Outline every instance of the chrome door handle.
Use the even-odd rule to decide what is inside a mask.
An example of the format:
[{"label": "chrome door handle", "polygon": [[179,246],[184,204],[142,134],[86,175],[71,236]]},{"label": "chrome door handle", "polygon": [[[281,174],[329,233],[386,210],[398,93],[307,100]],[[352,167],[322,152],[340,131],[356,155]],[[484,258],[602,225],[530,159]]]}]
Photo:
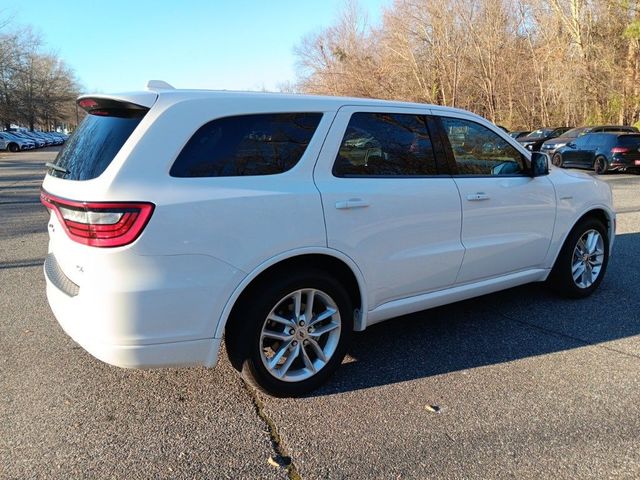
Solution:
[{"label": "chrome door handle", "polygon": [[486,194],[483,192],[478,192],[476,193],[467,195],[466,198],[469,201],[477,201],[488,200],[490,197]]},{"label": "chrome door handle", "polygon": [[334,204],[336,209],[344,209],[363,208],[368,207],[369,203],[361,199],[357,198],[347,200],[343,201],[338,201]]}]

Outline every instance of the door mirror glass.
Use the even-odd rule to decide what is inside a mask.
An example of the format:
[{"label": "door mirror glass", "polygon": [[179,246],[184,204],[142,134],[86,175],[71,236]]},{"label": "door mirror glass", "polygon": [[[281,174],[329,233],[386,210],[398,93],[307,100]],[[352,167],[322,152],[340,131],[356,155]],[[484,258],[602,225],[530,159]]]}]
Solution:
[{"label": "door mirror glass", "polygon": [[547,175],[549,172],[549,156],[545,153],[537,152],[533,152],[531,158],[531,167],[532,177],[535,177]]}]

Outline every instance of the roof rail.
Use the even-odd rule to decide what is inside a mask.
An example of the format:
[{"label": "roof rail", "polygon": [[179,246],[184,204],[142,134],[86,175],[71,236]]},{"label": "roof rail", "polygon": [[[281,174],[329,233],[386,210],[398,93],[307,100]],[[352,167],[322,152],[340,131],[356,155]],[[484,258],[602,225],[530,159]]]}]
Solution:
[{"label": "roof rail", "polygon": [[149,80],[146,85],[146,89],[149,90],[164,90],[168,89],[172,90],[176,89],[173,86],[166,82],[162,80]]}]

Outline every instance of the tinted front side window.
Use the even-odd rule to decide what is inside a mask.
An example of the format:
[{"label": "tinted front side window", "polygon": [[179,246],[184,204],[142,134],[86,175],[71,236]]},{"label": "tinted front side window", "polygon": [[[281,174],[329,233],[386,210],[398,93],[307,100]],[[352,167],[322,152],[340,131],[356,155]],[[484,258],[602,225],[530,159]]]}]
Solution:
[{"label": "tinted front side window", "polygon": [[479,124],[471,121],[454,118],[442,117],[442,123],[449,140],[459,175],[511,175],[525,173],[525,164],[523,158],[519,151],[494,132]]},{"label": "tinted front side window", "polygon": [[332,172],[339,177],[368,176],[413,176],[438,175],[432,144],[425,122],[425,117],[418,115],[383,113],[354,113],[351,118],[343,139]]},{"label": "tinted front side window", "polygon": [[585,134],[585,135],[578,137],[573,143],[575,144],[576,148],[583,148],[589,145],[589,144],[593,144],[598,137],[598,135],[596,134]]},{"label": "tinted front side window", "polygon": [[259,114],[221,118],[210,122],[198,129],[185,146],[171,168],[170,175],[176,177],[213,177],[259,175],[266,175],[282,173],[290,169],[299,161],[306,149],[322,117],[322,113],[276,113],[272,114]]},{"label": "tinted front side window", "polygon": [[71,180],[87,180],[95,178],[102,174],[142,119],[145,111],[141,111],[130,116],[109,116],[87,115],[80,125],[67,141],[65,146],[58,155],[54,163],[58,168],[49,170],[49,175]]}]

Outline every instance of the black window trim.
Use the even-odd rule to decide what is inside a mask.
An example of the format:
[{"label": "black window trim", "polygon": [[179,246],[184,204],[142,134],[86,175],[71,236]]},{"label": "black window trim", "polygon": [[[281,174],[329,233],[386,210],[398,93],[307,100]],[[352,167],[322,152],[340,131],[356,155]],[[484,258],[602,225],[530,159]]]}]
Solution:
[{"label": "black window trim", "polygon": [[[433,115],[435,125],[436,123],[441,142],[444,146],[445,156],[449,170],[449,175],[453,178],[516,178],[531,177],[531,163],[524,154],[514,147],[520,154],[525,166],[525,172],[516,174],[493,175],[489,174],[462,174],[458,173],[458,168],[452,148],[442,121],[443,117],[461,120],[475,123],[497,134],[497,133],[484,125],[471,119],[452,115],[439,114]],[[508,143],[513,146],[509,141]]]}]

